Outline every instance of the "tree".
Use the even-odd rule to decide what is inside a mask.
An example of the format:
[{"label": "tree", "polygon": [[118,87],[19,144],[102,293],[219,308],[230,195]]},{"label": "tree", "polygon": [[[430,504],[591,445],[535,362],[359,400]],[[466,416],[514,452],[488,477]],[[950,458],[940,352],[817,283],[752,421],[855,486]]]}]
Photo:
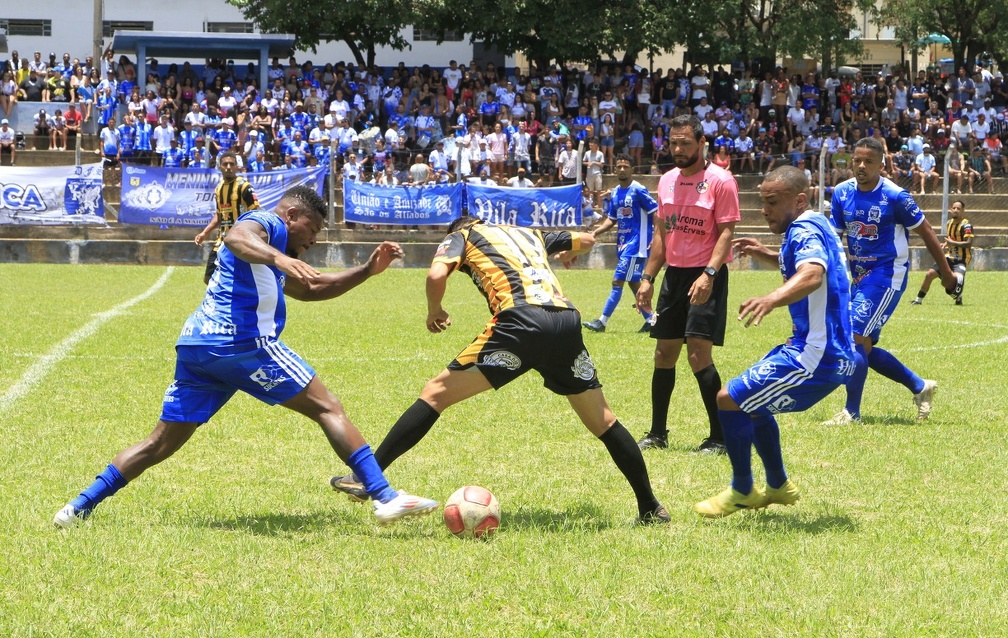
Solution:
[{"label": "tree", "polygon": [[916,43],[922,36],[932,33],[942,34],[950,39],[956,69],[968,61],[972,61],[985,52],[991,52],[1001,61],[1008,57],[1008,40],[1003,32],[1008,20],[1008,0],[891,0],[883,6],[877,17],[879,24],[894,27],[897,40],[911,48],[919,48]]},{"label": "tree", "polygon": [[231,4],[238,7],[246,18],[252,21],[260,31],[267,33],[291,33],[295,35],[295,48],[315,50],[319,43],[329,41],[343,41],[349,46],[358,66],[369,66],[374,63],[376,47],[387,46],[400,51],[409,48],[409,43],[401,36],[401,30],[416,21],[416,13],[411,2],[407,0],[226,0]]}]

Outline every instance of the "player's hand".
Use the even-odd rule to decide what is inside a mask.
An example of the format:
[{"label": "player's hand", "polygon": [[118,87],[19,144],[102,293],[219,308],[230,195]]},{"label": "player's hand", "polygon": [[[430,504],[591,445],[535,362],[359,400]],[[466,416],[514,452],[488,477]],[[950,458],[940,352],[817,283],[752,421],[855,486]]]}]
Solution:
[{"label": "player's hand", "polygon": [[759,241],[748,237],[744,237],[732,240],[732,246],[737,256],[747,256],[752,257],[767,256],[773,253]]},{"label": "player's hand", "polygon": [[202,231],[196,235],[194,240],[196,245],[201,246],[205,240],[205,235]]},{"label": "player's hand", "polygon": [[275,265],[279,270],[300,283],[307,286],[318,280],[321,274],[318,270],[301,260],[284,255],[276,261]]},{"label": "player's hand", "polygon": [[441,308],[436,309],[438,310],[429,311],[426,321],[426,325],[428,330],[433,333],[439,333],[444,331],[452,324],[448,313]]},{"label": "player's hand", "polygon": [[653,287],[652,283],[642,279],[636,294],[636,309],[643,314],[645,312],[652,312],[651,304],[653,295]]},{"label": "player's hand", "polygon": [[560,262],[563,266],[563,267],[568,269],[577,263],[578,255],[571,254],[571,251],[562,251],[553,255],[552,258],[556,261]]},{"label": "player's hand", "polygon": [[766,297],[760,298],[752,298],[748,299],[740,305],[739,314],[736,320],[741,321],[745,320],[744,327],[759,326],[762,319],[772,311],[774,307],[773,303]]},{"label": "player's hand", "polygon": [[389,241],[384,241],[373,251],[368,260],[367,265],[367,271],[369,275],[374,275],[379,274],[388,268],[393,260],[403,257],[404,253],[399,244]]},{"label": "player's hand", "polygon": [[690,303],[693,305],[701,305],[707,302],[710,297],[713,287],[713,283],[714,279],[705,274],[701,274],[694,282],[691,286],[689,291]]}]

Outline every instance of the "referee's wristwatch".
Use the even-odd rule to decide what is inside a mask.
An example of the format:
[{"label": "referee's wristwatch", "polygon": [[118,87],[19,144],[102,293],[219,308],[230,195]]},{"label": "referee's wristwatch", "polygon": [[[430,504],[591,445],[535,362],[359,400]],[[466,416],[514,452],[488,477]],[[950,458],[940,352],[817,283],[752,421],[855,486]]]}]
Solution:
[{"label": "referee's wristwatch", "polygon": [[655,277],[649,274],[645,273],[641,274],[641,279],[648,282],[653,284]]},{"label": "referee's wristwatch", "polygon": [[711,277],[711,278],[715,278],[717,274],[717,270],[712,267],[708,266],[708,267],[704,268],[703,273]]}]

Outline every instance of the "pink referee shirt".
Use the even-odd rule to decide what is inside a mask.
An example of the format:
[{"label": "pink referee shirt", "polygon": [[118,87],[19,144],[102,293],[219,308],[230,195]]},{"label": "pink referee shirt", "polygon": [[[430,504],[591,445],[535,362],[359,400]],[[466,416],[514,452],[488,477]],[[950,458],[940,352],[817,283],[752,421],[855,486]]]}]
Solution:
[{"label": "pink referee shirt", "polygon": [[[661,176],[658,187],[659,210],[656,217],[664,224],[665,259],[668,265],[676,267],[703,267],[707,265],[718,238],[716,223],[740,222],[740,213],[737,183],[731,174],[709,162],[706,168],[691,176],[682,176],[679,168],[675,168]],[[730,262],[732,258],[730,250],[726,262]]]}]

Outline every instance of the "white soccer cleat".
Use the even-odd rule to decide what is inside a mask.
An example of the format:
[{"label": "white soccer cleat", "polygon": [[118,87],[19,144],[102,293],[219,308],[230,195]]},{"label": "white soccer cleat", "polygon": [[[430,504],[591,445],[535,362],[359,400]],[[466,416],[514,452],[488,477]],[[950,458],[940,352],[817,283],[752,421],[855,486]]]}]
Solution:
[{"label": "white soccer cleat", "polygon": [[937,382],[933,380],[924,380],[924,387],[921,392],[913,395],[914,402],[918,409],[917,420],[926,420],[930,415],[933,396],[937,386]]},{"label": "white soccer cleat", "polygon": [[847,426],[860,424],[860,418],[854,418],[845,408],[832,418],[822,423],[822,425],[829,426]]},{"label": "white soccer cleat", "polygon": [[396,497],[387,503],[374,502],[374,514],[379,524],[385,525],[407,516],[418,516],[427,514],[437,508],[439,503],[434,500],[412,495],[400,491]]},{"label": "white soccer cleat", "polygon": [[84,517],[77,513],[73,505],[68,504],[56,513],[53,520],[54,525],[59,528],[68,529],[75,527],[83,521]]}]

